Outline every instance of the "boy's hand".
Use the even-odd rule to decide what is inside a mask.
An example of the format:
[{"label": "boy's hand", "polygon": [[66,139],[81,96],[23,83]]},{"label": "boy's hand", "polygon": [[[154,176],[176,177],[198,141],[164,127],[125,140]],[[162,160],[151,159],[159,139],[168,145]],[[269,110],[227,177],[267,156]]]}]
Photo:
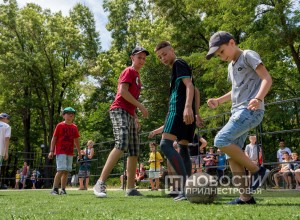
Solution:
[{"label": "boy's hand", "polygon": [[140,131],[141,127],[141,125],[138,118],[135,118],[135,120],[136,126],[138,131]]},{"label": "boy's hand", "polygon": [[257,110],[260,106],[260,101],[257,99],[251,99],[248,105],[247,109],[249,110],[253,110],[253,111]]},{"label": "boy's hand", "polygon": [[139,110],[141,111],[142,115],[144,118],[148,118],[148,111],[141,103],[141,106],[139,106]]},{"label": "boy's hand", "polygon": [[201,119],[200,115],[195,115],[196,121],[196,126],[199,127],[203,127],[204,126],[204,122],[202,118]]},{"label": "boy's hand", "polygon": [[152,131],[151,131],[148,136],[148,138],[153,138],[156,134]]},{"label": "boy's hand", "polygon": [[48,159],[53,159],[53,154],[54,156],[53,152],[49,152],[48,157]]},{"label": "boy's hand", "polygon": [[209,107],[213,109],[219,106],[219,103],[217,99],[213,98],[212,99],[208,99],[207,103]]},{"label": "boy's hand", "polygon": [[185,107],[183,114],[183,119],[184,123],[188,125],[188,124],[192,124],[194,122],[194,118],[193,111],[191,107]]}]

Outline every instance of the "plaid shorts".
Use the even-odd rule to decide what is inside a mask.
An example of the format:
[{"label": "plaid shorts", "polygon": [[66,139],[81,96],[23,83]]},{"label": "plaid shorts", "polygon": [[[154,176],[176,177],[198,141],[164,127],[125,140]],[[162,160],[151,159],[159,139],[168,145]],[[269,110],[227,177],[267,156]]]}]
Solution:
[{"label": "plaid shorts", "polygon": [[134,117],[124,110],[117,108],[119,109],[114,109],[110,111],[110,116],[112,123],[113,127],[113,131],[115,139],[115,148],[116,148],[123,151],[128,152],[129,156],[138,156],[139,154],[139,141],[137,127],[135,122]]}]

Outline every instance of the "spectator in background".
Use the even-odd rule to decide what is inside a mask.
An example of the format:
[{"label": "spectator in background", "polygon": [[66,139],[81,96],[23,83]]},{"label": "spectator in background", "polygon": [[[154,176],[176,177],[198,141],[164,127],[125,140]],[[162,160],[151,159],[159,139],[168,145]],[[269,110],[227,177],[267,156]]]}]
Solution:
[{"label": "spectator in background", "polygon": [[10,116],[9,115],[5,113],[1,113],[0,116],[0,178],[1,176],[1,169],[3,161],[8,159],[8,151],[10,139],[11,133],[11,128],[9,125]]},{"label": "spectator in background", "polygon": [[277,152],[277,160],[278,162],[282,162],[283,160],[283,155],[286,151],[290,156],[291,152],[290,148],[286,147],[285,145],[285,141],[282,139],[280,139],[279,142],[279,148]]},{"label": "spectator in background", "polygon": [[[154,142],[150,142],[149,145],[151,153],[150,151],[149,161],[148,159],[150,169],[149,170],[149,179],[151,186],[151,190],[158,190],[160,187],[160,182],[159,177],[161,168],[161,164],[163,161],[163,159],[161,155],[157,150],[156,145]],[[155,183],[152,181],[155,180]]]},{"label": "spectator in background", "polygon": [[200,172],[202,168],[201,165],[200,159],[201,155],[200,154],[201,150],[203,150],[207,145],[207,141],[202,137],[200,137],[196,134],[194,134],[194,136],[193,143],[189,143],[188,146],[190,157],[192,165],[192,168],[191,173],[193,173]]},{"label": "spectator in background", "polygon": [[226,156],[219,148],[217,151],[218,156],[217,154],[217,174],[219,183],[222,183],[222,178],[224,175],[225,168],[226,162]]},{"label": "spectator in background", "polygon": [[250,144],[246,145],[245,149],[244,153],[245,151],[246,156],[250,158],[250,159],[254,164],[259,165],[259,160],[262,156],[262,152],[260,147],[256,144],[256,139],[257,141],[256,135],[249,135],[249,138]]},{"label": "spectator in background", "polygon": [[139,169],[138,167],[136,171],[136,176],[135,178],[136,182],[139,182],[147,177],[145,168],[143,163],[140,163]]},{"label": "spectator in background", "polygon": [[[79,160],[80,164],[79,173],[78,172],[79,182],[79,190],[87,190],[88,188],[90,173],[91,165],[91,161],[89,161],[93,158],[94,154],[94,147],[93,149],[94,142],[91,140],[90,139],[87,143],[87,147],[85,149],[81,150],[81,155],[83,156],[82,160]],[[84,182],[85,180],[85,184],[84,186]]]},{"label": "spectator in background", "polygon": [[292,162],[293,160],[291,172],[293,173],[295,180],[296,185],[296,189],[300,189],[300,161],[298,159],[298,154],[294,152],[292,154]]},{"label": "spectator in background", "polygon": [[16,171],[15,180],[15,189],[19,189],[19,185],[21,177],[21,173],[19,169]]},{"label": "spectator in background", "polygon": [[127,182],[127,169],[124,173],[124,175],[123,173],[120,177],[120,182],[121,184],[120,189],[124,190],[126,185],[125,182],[126,180]]},{"label": "spectator in background", "polygon": [[[276,173],[274,175],[274,180],[276,185],[272,188],[275,189],[280,189],[279,182],[279,178],[282,177],[283,177],[286,184],[286,188],[292,189],[292,179],[291,164],[289,163],[282,163],[281,165],[281,169]],[[284,152],[283,154],[283,158],[282,162],[289,162],[291,161],[290,156],[288,152]]]},{"label": "spectator in background", "polygon": [[37,174],[35,170],[34,170],[32,174],[30,180],[31,178],[32,185],[32,189],[36,189]]},{"label": "spectator in background", "polygon": [[25,189],[26,185],[26,179],[28,178],[30,171],[30,167],[28,166],[26,161],[25,160],[22,168],[21,177],[20,183],[21,181],[22,185],[22,189]]},{"label": "spectator in background", "polygon": [[216,167],[212,167],[212,166],[216,166],[217,162],[217,159],[215,154],[214,153],[214,147],[210,146],[212,147],[209,147],[209,152],[207,153],[205,158],[203,158],[203,159],[205,163],[205,170],[206,170],[205,172],[210,175],[216,175]]}]

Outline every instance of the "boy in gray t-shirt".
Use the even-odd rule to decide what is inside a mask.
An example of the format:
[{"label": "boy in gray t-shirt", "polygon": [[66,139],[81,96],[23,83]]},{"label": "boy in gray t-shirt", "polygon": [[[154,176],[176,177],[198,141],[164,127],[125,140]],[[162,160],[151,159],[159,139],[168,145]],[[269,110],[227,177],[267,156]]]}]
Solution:
[{"label": "boy in gray t-shirt", "polygon": [[258,165],[259,163],[259,159],[260,159],[262,155],[261,149],[258,145],[257,147],[256,140],[257,140],[256,135],[249,135],[249,140],[251,142],[247,145],[246,145],[245,149],[244,153],[245,151],[246,156],[248,156],[252,162]]},{"label": "boy in gray t-shirt", "polygon": [[[231,116],[228,122],[218,133],[214,141],[214,145],[227,155],[233,175],[236,177],[236,185],[240,193],[240,197],[227,204],[256,204],[251,192],[261,186],[265,180],[269,172],[264,167],[260,167],[255,164],[246,156],[242,150],[249,130],[259,125],[263,118],[264,112],[264,98],[268,92],[272,84],[272,78],[263,64],[259,56],[256,52],[249,50],[242,51],[236,44],[234,37],[229,33],[224,31],[220,31],[211,36],[209,43],[209,51],[205,58],[209,60],[214,55],[218,56],[221,60],[229,62],[228,69],[228,78],[232,85],[231,91],[218,98],[212,98],[207,101],[209,108],[217,108],[220,104],[232,100]],[[245,168],[253,174],[251,180],[250,188],[245,173]]]}]

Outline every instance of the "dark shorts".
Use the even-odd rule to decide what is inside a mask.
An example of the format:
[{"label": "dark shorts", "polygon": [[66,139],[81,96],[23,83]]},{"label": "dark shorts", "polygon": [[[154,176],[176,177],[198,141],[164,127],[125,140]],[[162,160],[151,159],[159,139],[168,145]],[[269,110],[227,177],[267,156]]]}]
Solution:
[{"label": "dark shorts", "polygon": [[90,175],[90,171],[88,170],[79,170],[78,177],[80,178],[84,178],[84,177],[88,178]]},{"label": "dark shorts", "polygon": [[178,141],[182,140],[186,140],[191,143],[192,143],[195,129],[195,122],[189,125],[186,125],[183,121],[183,113],[179,113],[177,114],[172,112],[168,112],[168,113],[165,121],[163,133],[168,133],[176,136]]}]

